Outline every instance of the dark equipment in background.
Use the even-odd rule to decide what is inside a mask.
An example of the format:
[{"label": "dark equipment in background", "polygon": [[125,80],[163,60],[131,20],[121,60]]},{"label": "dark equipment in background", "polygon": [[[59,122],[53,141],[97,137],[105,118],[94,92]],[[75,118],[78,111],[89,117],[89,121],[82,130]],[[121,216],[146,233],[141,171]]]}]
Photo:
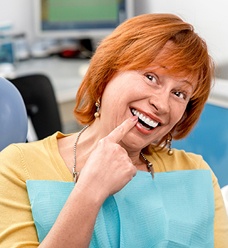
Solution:
[{"label": "dark equipment in background", "polygon": [[40,74],[33,74],[31,75],[22,76],[9,80],[14,84],[21,94],[25,104],[28,116],[30,118],[38,139],[42,139],[52,134],[57,131],[62,131],[62,125],[60,115],[56,98],[50,79],[46,75]]}]

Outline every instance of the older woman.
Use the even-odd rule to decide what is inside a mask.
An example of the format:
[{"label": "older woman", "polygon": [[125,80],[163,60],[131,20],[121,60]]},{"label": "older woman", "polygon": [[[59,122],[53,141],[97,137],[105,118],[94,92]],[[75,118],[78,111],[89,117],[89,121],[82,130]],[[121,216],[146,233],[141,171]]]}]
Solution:
[{"label": "older woman", "polygon": [[1,214],[0,235],[3,247],[132,247],[228,247],[228,222],[219,186],[215,176],[201,156],[170,148],[172,138],[181,139],[189,133],[199,118],[210,91],[214,68],[205,43],[194,31],[193,27],[176,16],[169,14],[145,14],[128,20],[114,30],[112,34],[102,41],[92,59],[88,70],[78,91],[74,113],[78,121],[86,126],[78,133],[66,135],[58,132],[43,140],[26,144],[11,145],[1,152],[0,157],[1,164],[0,187],[1,198],[0,209]]}]

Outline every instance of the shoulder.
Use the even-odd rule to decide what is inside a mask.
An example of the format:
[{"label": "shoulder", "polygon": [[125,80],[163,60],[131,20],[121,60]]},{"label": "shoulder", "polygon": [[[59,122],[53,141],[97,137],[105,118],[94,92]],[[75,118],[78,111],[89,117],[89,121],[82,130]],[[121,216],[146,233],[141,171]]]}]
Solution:
[{"label": "shoulder", "polygon": [[11,144],[1,151],[0,154],[1,159],[3,159],[9,156],[12,158],[12,157],[17,156],[22,156],[24,155],[29,156],[40,151],[49,149],[53,148],[57,146],[57,139],[67,136],[59,132],[56,132],[56,133],[41,140],[31,142],[27,143],[15,143]]},{"label": "shoulder", "polygon": [[167,159],[169,159],[177,164],[178,164],[185,169],[209,169],[209,167],[205,160],[203,159],[202,155],[184,151],[185,150],[181,150],[173,149],[173,155],[167,155]]},{"label": "shoulder", "polygon": [[47,140],[51,138],[49,137],[42,140],[30,142],[28,143],[15,143],[11,144],[1,151],[0,155],[1,159],[5,159],[6,158],[8,159],[9,155],[12,158],[16,156],[18,158],[19,156],[28,155],[28,157],[31,153],[38,152],[36,151],[42,149],[42,147]]},{"label": "shoulder", "polygon": [[57,140],[60,138],[65,137],[65,135],[58,132],[44,139],[37,141],[26,143],[19,143],[10,145],[0,152],[0,175],[7,175],[7,177],[20,177],[24,181],[31,179],[47,179],[51,177],[56,171],[61,171],[60,167],[64,168],[64,164],[58,150],[58,144]]},{"label": "shoulder", "polygon": [[56,133],[51,136],[49,136],[46,138],[42,140],[26,143],[17,143],[11,144],[4,149],[0,152],[0,165],[1,169],[6,169],[6,168],[10,169],[12,167],[13,170],[17,168],[14,167],[21,168],[25,168],[27,164],[33,164],[43,159],[47,158],[50,151],[54,149],[54,147],[57,147],[57,143],[56,138],[57,140],[58,133]]},{"label": "shoulder", "polygon": [[157,150],[152,149],[154,148],[149,148],[150,154],[148,158],[152,162],[153,162],[157,163],[158,168],[160,167],[162,171],[184,170],[205,169],[210,170],[210,167],[200,154],[190,153],[192,152],[187,152],[183,150],[173,149],[173,153],[172,155],[168,155],[167,149]]}]

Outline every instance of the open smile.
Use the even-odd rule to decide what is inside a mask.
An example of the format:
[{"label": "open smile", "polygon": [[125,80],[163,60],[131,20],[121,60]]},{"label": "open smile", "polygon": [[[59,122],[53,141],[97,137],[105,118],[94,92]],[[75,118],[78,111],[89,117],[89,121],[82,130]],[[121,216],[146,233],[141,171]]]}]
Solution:
[{"label": "open smile", "polygon": [[151,130],[157,127],[160,123],[153,120],[147,116],[146,116],[142,113],[138,111],[135,109],[131,109],[131,111],[133,115],[138,117],[139,124],[140,122],[142,126],[143,125],[144,128],[148,130]]}]

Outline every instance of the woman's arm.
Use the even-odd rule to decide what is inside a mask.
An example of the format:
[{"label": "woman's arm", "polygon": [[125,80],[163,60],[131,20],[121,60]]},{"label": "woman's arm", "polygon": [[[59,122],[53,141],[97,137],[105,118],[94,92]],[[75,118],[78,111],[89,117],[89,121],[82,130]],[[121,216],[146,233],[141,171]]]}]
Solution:
[{"label": "woman's arm", "polygon": [[49,233],[39,247],[88,247],[90,242],[97,214],[102,204],[102,200],[97,198],[95,194],[88,188],[80,189],[79,187],[75,187],[68,199],[58,218]]},{"label": "woman's arm", "polygon": [[217,178],[207,163],[203,160],[201,160],[200,167],[200,168],[205,169],[210,169],[212,174],[212,180],[214,192],[214,209],[215,213],[214,222],[214,247],[219,248],[221,248],[228,247],[228,216],[227,216],[225,207],[219,184]]},{"label": "woman's arm", "polygon": [[215,247],[218,248],[228,247],[228,215],[227,215],[223,199],[221,192],[221,190],[218,183],[217,179],[213,174],[214,197],[215,199],[215,210],[214,229],[214,235]]},{"label": "woman's arm", "polygon": [[[128,119],[106,137],[100,141],[97,147],[92,153],[81,172],[78,181],[61,211],[55,223],[39,247],[88,247],[90,242],[93,231],[96,218],[101,206],[106,198],[118,191],[128,183],[136,173],[136,168],[132,163],[127,153],[122,147],[117,144],[124,136],[135,124],[134,120]],[[32,176],[33,170],[27,170],[28,163],[31,168],[36,167],[35,172],[39,171],[38,180],[50,180],[47,178],[55,178],[55,176],[45,175],[47,173],[55,173],[52,167],[46,172],[45,167],[50,163],[48,155],[44,150],[37,149],[38,145],[30,143],[16,146],[12,145],[0,153],[0,193],[1,197],[0,206],[1,219],[0,224],[0,242],[3,247],[38,247],[39,245],[26,187],[26,181]],[[41,143],[42,149],[46,146]],[[39,154],[46,154],[42,156]]]},{"label": "woman's arm", "polygon": [[128,183],[136,173],[136,168],[132,163],[128,156],[127,151],[117,144],[134,125],[136,118],[131,118],[124,122],[106,137],[99,141],[97,148],[92,152],[80,174],[79,179],[60,214],[52,228],[40,246],[41,247],[88,247],[91,239],[97,215],[105,199],[118,191]]}]

